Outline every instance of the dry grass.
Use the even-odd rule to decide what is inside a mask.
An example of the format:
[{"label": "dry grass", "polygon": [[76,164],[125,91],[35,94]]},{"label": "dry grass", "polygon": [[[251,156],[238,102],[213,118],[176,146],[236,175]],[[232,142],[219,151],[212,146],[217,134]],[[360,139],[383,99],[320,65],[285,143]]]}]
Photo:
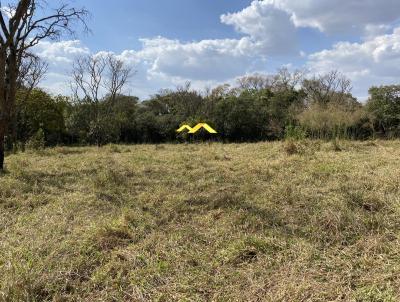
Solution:
[{"label": "dry grass", "polygon": [[359,143],[340,141],[340,153],[332,143],[314,142],[296,142],[296,152],[291,152],[285,143],[172,145],[152,146],[109,146],[101,148],[58,148],[32,153],[11,155],[7,158],[8,172],[0,177],[0,301],[400,301],[400,141]]}]

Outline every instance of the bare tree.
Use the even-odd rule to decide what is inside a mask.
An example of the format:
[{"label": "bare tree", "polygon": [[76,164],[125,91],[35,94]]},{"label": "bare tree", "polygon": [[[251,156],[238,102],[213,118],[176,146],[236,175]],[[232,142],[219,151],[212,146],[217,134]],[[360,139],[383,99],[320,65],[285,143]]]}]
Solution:
[{"label": "bare tree", "polygon": [[219,85],[211,90],[208,97],[211,99],[218,99],[227,95],[228,95],[232,88],[231,87],[229,84],[221,84],[223,85]]},{"label": "bare tree", "polygon": [[273,90],[286,90],[293,89],[301,82],[304,77],[304,70],[298,69],[291,72],[288,68],[284,67],[279,69],[277,73],[274,77],[273,86]]},{"label": "bare tree", "polygon": [[347,99],[352,89],[351,81],[338,71],[331,71],[329,73],[312,77],[311,79],[307,79],[303,80],[302,84],[303,88],[307,94],[309,99],[308,101],[311,103],[317,103],[323,105],[325,105],[332,101],[342,102]]},{"label": "bare tree", "polygon": [[107,77],[104,82],[104,86],[109,93],[111,101],[114,105],[116,96],[121,93],[122,90],[132,73],[132,68],[124,64],[124,62],[118,59],[114,55],[109,54],[106,59],[107,66],[108,68],[107,73]]},{"label": "bare tree", "polygon": [[74,94],[75,99],[80,99],[82,95],[85,101],[94,103],[98,103],[101,98],[101,89],[103,84],[104,76],[104,72],[106,68],[106,60],[101,56],[95,56],[87,55],[89,56],[78,57],[74,62],[72,68],[72,77],[71,88]]},{"label": "bare tree", "polygon": [[255,74],[251,75],[244,76],[238,79],[237,82],[239,86],[239,89],[244,90],[259,90],[271,88],[273,85],[275,80],[273,76],[269,75]]},{"label": "bare tree", "polygon": [[117,95],[121,93],[129,78],[133,73],[132,68],[128,66],[121,60],[110,54],[98,54],[96,55],[89,55],[77,58],[73,64],[71,88],[76,99],[83,99],[90,102],[96,103],[108,96],[113,103]]},{"label": "bare tree", "polygon": [[91,125],[91,135],[95,140],[97,145],[100,146],[104,132],[105,122],[101,120],[101,110],[100,101],[105,100],[110,101],[106,105],[108,115],[112,109],[116,99],[117,95],[121,93],[128,80],[132,73],[132,68],[125,65],[123,61],[110,54],[98,54],[96,55],[89,55],[77,58],[73,65],[71,87],[76,101],[91,104],[91,115],[90,119]]},{"label": "bare tree", "polygon": [[38,86],[39,83],[42,79],[46,73],[48,69],[48,64],[42,60],[37,56],[31,53],[26,53],[21,63],[17,80],[17,89],[24,89],[24,100],[28,100],[27,99],[34,88]]},{"label": "bare tree", "polygon": [[71,7],[67,4],[62,4],[56,9],[49,11],[47,2],[37,0],[20,0],[14,5],[10,5],[6,8],[0,3],[1,10],[0,13],[0,170],[4,170],[4,142],[15,108],[15,98],[18,87],[18,80],[21,70],[22,61],[27,52],[41,41],[45,39],[58,39],[64,32],[74,34],[73,27],[74,23],[78,22],[83,24],[86,30],[85,16],[89,13],[84,9],[78,9]]},{"label": "bare tree", "polygon": [[279,68],[276,74],[272,75],[255,74],[242,77],[238,79],[239,89],[244,90],[258,90],[269,89],[273,91],[277,91],[293,89],[300,83],[303,78],[304,72],[301,70],[296,70],[292,72],[287,68]]}]

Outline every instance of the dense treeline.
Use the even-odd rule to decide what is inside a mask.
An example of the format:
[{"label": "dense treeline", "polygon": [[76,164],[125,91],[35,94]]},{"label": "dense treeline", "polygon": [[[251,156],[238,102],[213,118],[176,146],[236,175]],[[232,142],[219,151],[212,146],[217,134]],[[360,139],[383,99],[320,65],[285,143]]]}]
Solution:
[{"label": "dense treeline", "polygon": [[[206,133],[196,134],[194,138],[187,134],[177,136],[176,129],[184,123],[194,125],[199,122],[207,122],[219,132],[214,139],[237,142],[281,139],[285,137],[329,139],[335,138],[366,139],[375,137],[392,138],[400,136],[400,86],[371,87],[369,100],[364,104],[357,101],[351,94],[351,83],[340,74],[335,72],[305,80],[297,73],[290,73],[284,69],[274,76],[255,75],[241,78],[236,87],[223,85],[201,93],[190,88],[190,84],[173,90],[165,90],[145,101],[141,102],[136,97],[121,95],[107,95],[95,102],[87,98],[73,101],[69,98],[60,96],[54,97],[40,89],[34,89],[26,100],[23,91],[17,95],[16,117],[17,121],[15,145],[22,148],[27,144],[34,146],[65,144],[147,143],[155,143],[208,137]],[[10,132],[9,139],[14,136]]]}]

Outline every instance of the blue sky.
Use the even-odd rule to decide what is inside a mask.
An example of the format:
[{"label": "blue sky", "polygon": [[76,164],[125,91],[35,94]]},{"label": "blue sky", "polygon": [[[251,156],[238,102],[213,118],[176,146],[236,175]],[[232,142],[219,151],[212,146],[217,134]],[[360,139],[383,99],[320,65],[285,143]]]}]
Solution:
[{"label": "blue sky", "polygon": [[51,92],[68,94],[69,70],[74,57],[101,52],[110,52],[134,67],[137,73],[130,82],[125,92],[144,99],[163,88],[172,88],[191,80],[193,87],[200,89],[226,83],[234,84],[236,79],[242,75],[254,73],[270,73],[282,66],[305,69],[311,74],[327,72],[334,69],[342,72],[353,81],[353,93],[362,100],[366,99],[370,85],[376,85],[397,83],[400,75],[400,29],[398,25],[400,13],[400,0],[310,0],[306,1],[290,0],[267,0],[261,1],[235,0],[115,0],[109,3],[91,0],[74,0],[72,5],[79,7],[84,6],[91,12],[89,24],[93,34],[79,35],[74,39],[66,37],[58,42],[45,42],[37,47],[37,53],[50,63],[50,71],[42,85]]},{"label": "blue sky", "polygon": [[[131,1],[123,0],[116,0],[110,14],[109,7],[101,5],[96,0],[76,1],[76,3],[85,6],[92,14],[89,24],[94,34],[86,36],[81,36],[81,40],[94,51],[100,51],[106,49],[116,52],[121,52],[126,49],[140,48],[139,38],[161,36],[188,42],[195,40],[233,38],[237,38],[243,36],[231,27],[220,22],[220,16],[229,12],[233,13],[242,10],[251,4],[252,0],[163,0],[153,1],[135,0]],[[331,46],[333,41],[341,38],[333,35],[328,37],[313,29],[304,29],[300,32],[302,48],[306,51],[315,51],[322,48]],[[349,36],[349,40],[358,38]],[[109,23],[104,21],[109,19]]]},{"label": "blue sky", "polygon": [[183,41],[224,38],[229,37],[233,38],[239,36],[232,27],[221,24],[219,19],[220,15],[230,11],[235,12],[248,6],[252,1],[236,0],[232,1],[224,0],[220,1],[210,0],[167,0],[155,1],[135,0],[127,1],[119,0],[113,1],[112,12],[108,5],[100,5],[98,0],[76,1],[76,4],[81,3],[91,12],[92,16],[89,23],[94,35],[81,38],[89,47],[95,51],[107,49],[117,52],[127,49],[140,47],[139,38],[162,36],[172,39],[179,39]]}]

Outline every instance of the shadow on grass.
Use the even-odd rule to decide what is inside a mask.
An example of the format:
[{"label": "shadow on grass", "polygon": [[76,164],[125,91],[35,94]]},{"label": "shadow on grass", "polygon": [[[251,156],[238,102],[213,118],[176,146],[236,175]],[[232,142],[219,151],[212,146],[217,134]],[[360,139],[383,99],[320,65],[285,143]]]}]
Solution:
[{"label": "shadow on grass", "polygon": [[209,196],[198,196],[185,200],[177,205],[174,209],[176,215],[186,214],[190,217],[191,216],[202,214],[209,211],[222,210],[229,212],[242,213],[244,218],[239,219],[245,222],[248,217],[250,221],[256,221],[261,224],[256,227],[259,228],[270,228],[277,229],[285,233],[292,233],[292,230],[288,227],[278,208],[273,207],[269,208],[263,208],[254,203],[246,201],[245,197],[240,194],[232,192],[232,193],[225,192],[221,193],[216,193]]},{"label": "shadow on grass", "polygon": [[0,178],[3,177],[4,177],[9,174],[11,173],[6,169],[3,170],[0,170]]}]

